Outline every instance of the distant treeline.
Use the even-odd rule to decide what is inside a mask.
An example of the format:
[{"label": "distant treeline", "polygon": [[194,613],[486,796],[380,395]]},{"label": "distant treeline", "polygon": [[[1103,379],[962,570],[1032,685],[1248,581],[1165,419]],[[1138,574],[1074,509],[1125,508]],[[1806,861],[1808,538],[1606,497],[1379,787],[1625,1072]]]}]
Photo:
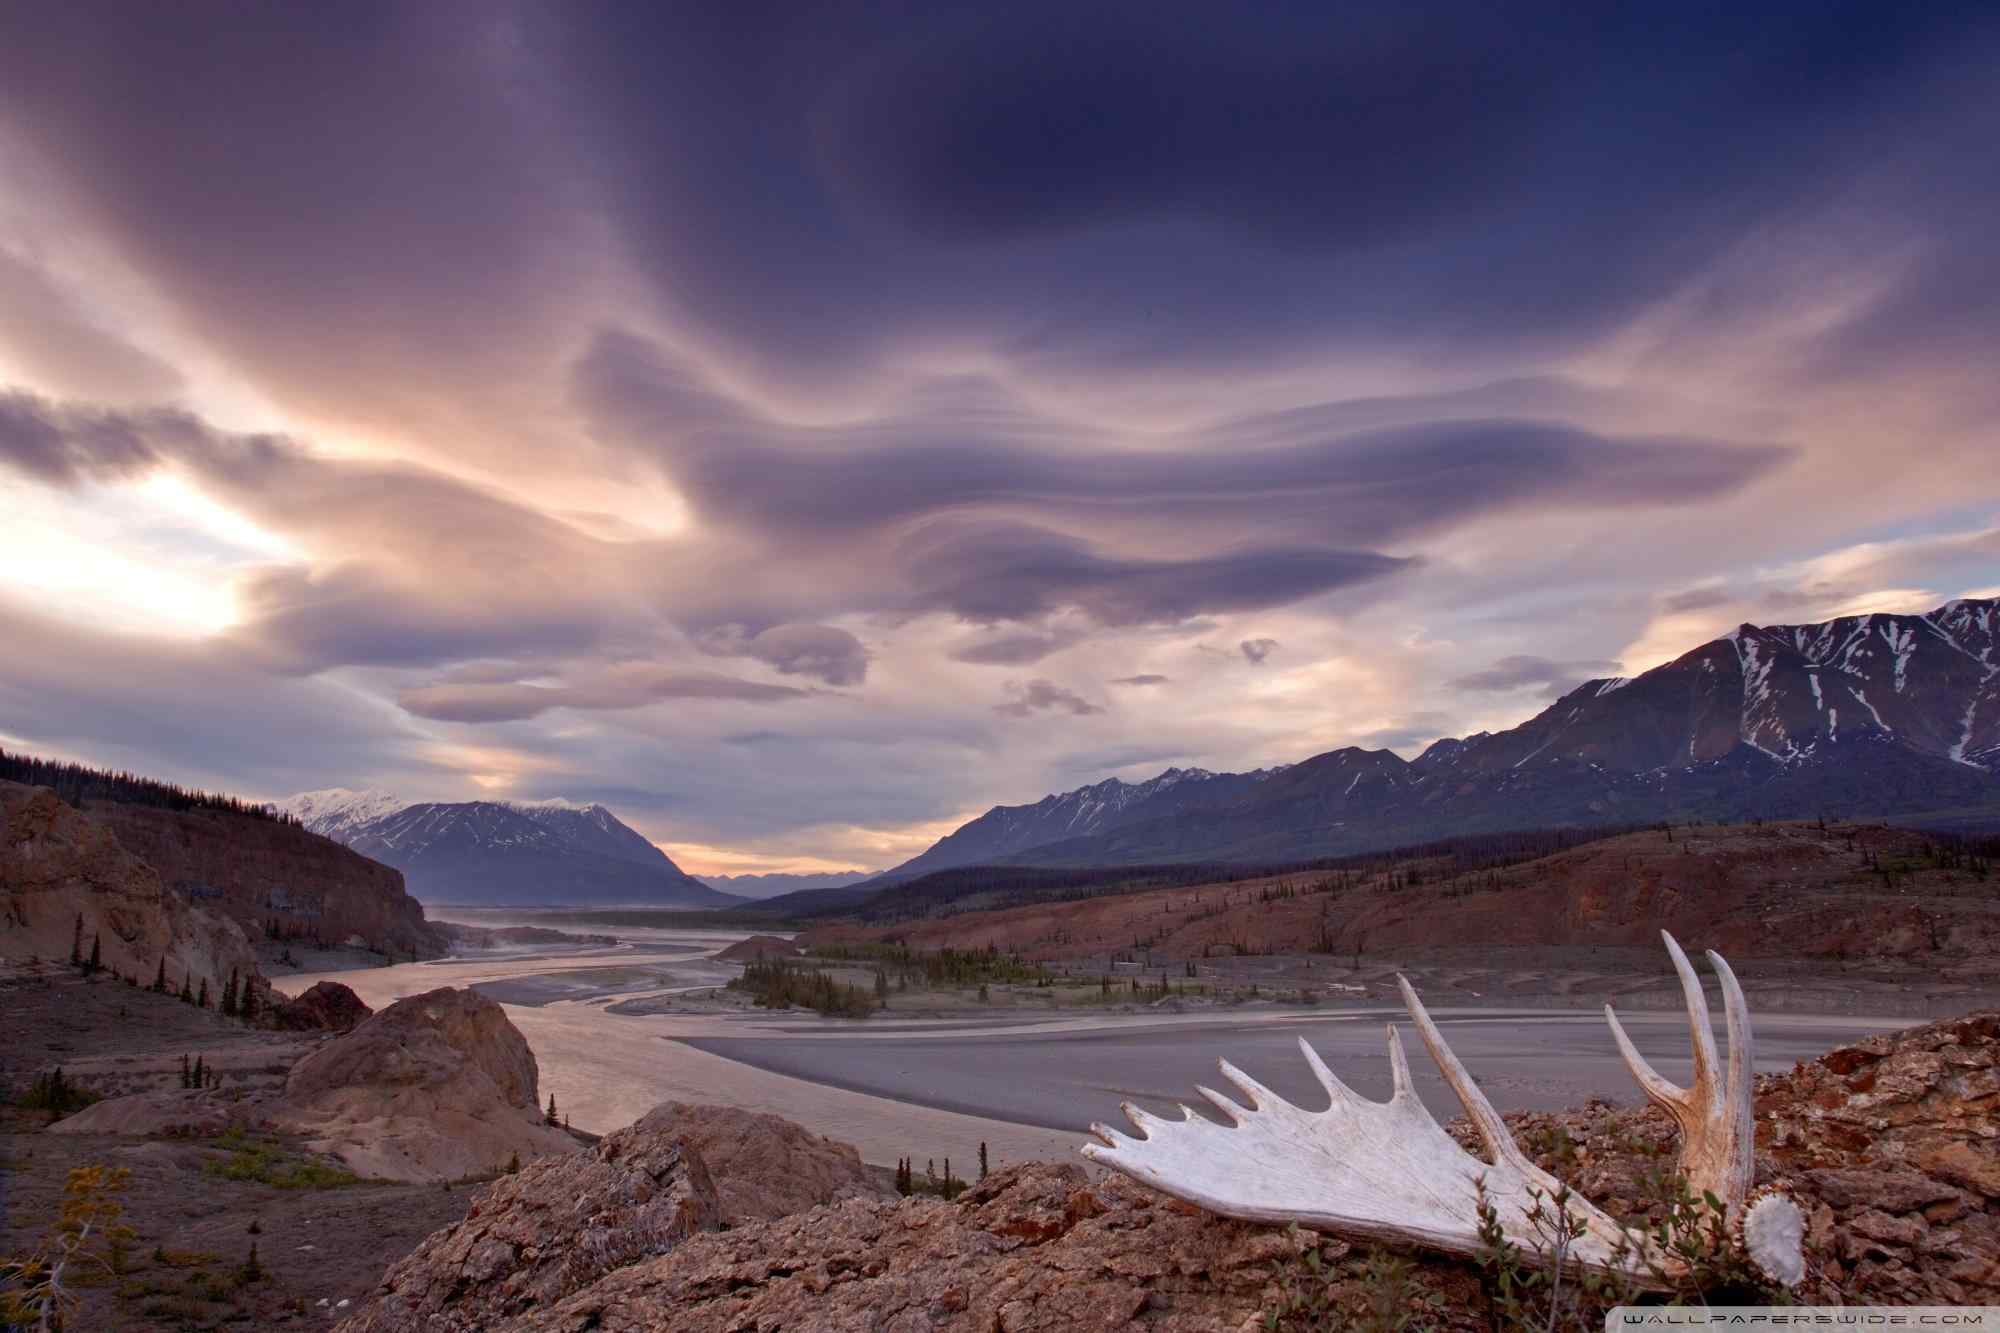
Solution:
[{"label": "distant treeline", "polygon": [[[886,924],[957,910],[982,910],[1281,876],[1343,873],[1350,875],[1394,871],[1413,862],[1434,862],[1428,877],[1447,877],[1479,870],[1503,868],[1654,826],[1627,824],[1466,835],[1333,858],[1263,864],[1196,862],[1143,866],[1056,868],[977,866],[946,869],[882,889],[859,903],[835,905],[797,916],[852,917],[871,924]],[[958,905],[971,898],[981,899],[972,909]]]},{"label": "distant treeline", "polygon": [[106,802],[162,808],[176,811],[207,810],[220,811],[297,826],[298,819],[234,797],[156,781],[127,772],[115,771],[0,751],[0,780],[51,788],[61,800],[80,809],[90,802]]}]

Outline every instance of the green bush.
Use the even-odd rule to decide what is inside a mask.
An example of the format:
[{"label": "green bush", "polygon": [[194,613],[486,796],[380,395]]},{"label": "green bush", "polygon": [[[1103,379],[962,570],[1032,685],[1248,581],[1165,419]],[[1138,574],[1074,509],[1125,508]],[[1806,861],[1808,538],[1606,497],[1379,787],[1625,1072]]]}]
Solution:
[{"label": "green bush", "polygon": [[218,1141],[219,1145],[232,1150],[225,1156],[211,1156],[203,1164],[204,1173],[221,1179],[261,1183],[284,1189],[317,1190],[339,1188],[359,1183],[359,1177],[344,1169],[322,1161],[284,1152],[278,1145],[248,1140],[239,1132],[233,1131]]}]

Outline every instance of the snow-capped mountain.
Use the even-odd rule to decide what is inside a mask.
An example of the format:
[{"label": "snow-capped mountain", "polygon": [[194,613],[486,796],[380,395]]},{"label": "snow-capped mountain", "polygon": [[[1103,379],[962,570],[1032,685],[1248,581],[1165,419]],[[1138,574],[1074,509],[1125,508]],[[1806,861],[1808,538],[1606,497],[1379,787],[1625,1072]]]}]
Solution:
[{"label": "snow-capped mountain", "polygon": [[885,878],[905,878],[955,866],[990,863],[1048,844],[1089,837],[1113,829],[1140,810],[1149,818],[1172,814],[1175,810],[1228,800],[1269,776],[1266,770],[1242,774],[1216,774],[1203,769],[1175,767],[1137,784],[1115,778],[1050,796],[1031,805],[998,806],[955,830],[923,853],[885,873]]},{"label": "snow-capped mountain", "polygon": [[728,906],[742,899],[713,889],[685,874],[660,849],[600,805],[578,805],[567,801],[406,803],[382,793],[335,790],[300,794],[273,807],[298,816],[307,827],[403,872],[410,892],[426,904]]},{"label": "snow-capped mountain", "polygon": [[1350,853],[1467,834],[1575,825],[1641,823],[1667,818],[1882,816],[2000,829],[2000,602],[1962,599],[1923,615],[1867,615],[1808,625],[1741,627],[1639,677],[1590,680],[1512,730],[1439,740],[1412,763],[1387,750],[1336,749],[1274,773],[1237,775],[1173,769],[1144,784],[1107,781],[1024,806],[996,807],[890,873],[898,878],[953,866],[994,863],[1077,865],[1209,860],[1274,862]]},{"label": "snow-capped mountain", "polygon": [[295,817],[310,831],[345,843],[348,830],[404,808],[409,802],[393,794],[375,789],[354,790],[337,788],[301,793],[270,805],[272,809]]}]

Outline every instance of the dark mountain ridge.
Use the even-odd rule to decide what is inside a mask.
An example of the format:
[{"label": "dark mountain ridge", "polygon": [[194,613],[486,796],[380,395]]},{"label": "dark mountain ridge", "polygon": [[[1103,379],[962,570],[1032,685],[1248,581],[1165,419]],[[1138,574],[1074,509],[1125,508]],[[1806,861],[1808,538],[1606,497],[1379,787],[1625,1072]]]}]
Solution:
[{"label": "dark mountain ridge", "polygon": [[1639,676],[1587,681],[1515,729],[1437,741],[1413,762],[1386,750],[1338,749],[1280,770],[1236,775],[1172,769],[1147,784],[1104,783],[1049,797],[1031,806],[995,807],[889,875],[970,865],[1101,866],[1197,861],[1274,863],[1343,855],[1446,837],[1524,829],[1643,823],[1666,819],[1885,817],[1966,828],[2000,827],[2000,603],[1961,599],[1924,615],[1865,615],[1800,626],[1743,627]]}]

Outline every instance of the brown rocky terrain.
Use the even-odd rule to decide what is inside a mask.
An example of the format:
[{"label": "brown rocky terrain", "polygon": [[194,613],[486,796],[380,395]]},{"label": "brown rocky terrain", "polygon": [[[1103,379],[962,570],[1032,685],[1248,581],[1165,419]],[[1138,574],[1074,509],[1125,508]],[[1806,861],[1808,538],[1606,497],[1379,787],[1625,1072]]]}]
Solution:
[{"label": "brown rocky terrain", "polygon": [[[677,1231],[667,1252],[622,1265],[547,1304],[564,1284],[542,1278],[571,1235],[596,1236],[605,1224],[588,1194],[577,1223],[522,1195],[529,1173],[493,1189],[465,1225],[433,1238],[400,1265],[344,1333],[413,1328],[462,1302],[490,1329],[621,1333],[796,1328],[913,1330],[1252,1329],[1290,1292],[1307,1292],[1327,1317],[1356,1317],[1373,1307],[1427,1329],[1484,1329],[1493,1325],[1477,1266],[1422,1256],[1400,1277],[1370,1248],[1283,1229],[1224,1221],[1118,1177],[1092,1179],[1079,1165],[1035,1163],[999,1171],[955,1201],[852,1199],[724,1231]],[[1758,1083],[1758,1178],[1791,1190],[1811,1217],[1804,1299],[1821,1303],[1972,1304],[2000,1301],[2000,1012],[1985,1012],[1859,1043]],[[1634,1222],[1664,1214],[1656,1182],[1673,1149],[1673,1130],[1660,1112],[1594,1103],[1578,1111],[1508,1116],[1518,1141],[1544,1165],[1604,1206]],[[693,1149],[664,1127],[650,1138],[634,1126],[617,1151],[672,1164],[680,1190],[699,1194]],[[494,1291],[532,1292],[535,1305],[488,1301]],[[473,1244],[476,1221],[488,1236],[507,1226],[504,1243]],[[526,1210],[538,1220],[522,1232],[513,1220]],[[1300,1262],[1312,1250],[1319,1254],[1318,1274]]]},{"label": "brown rocky terrain", "polygon": [[343,1035],[316,1044],[289,1066],[281,1087],[186,1090],[167,1086],[104,1099],[51,1126],[57,1134],[206,1135],[256,1128],[296,1136],[308,1149],[334,1158],[357,1176],[379,1180],[446,1181],[495,1173],[510,1162],[575,1151],[578,1142],[563,1130],[545,1125],[537,1102],[538,1072],[534,1056],[499,1004],[473,991],[446,988],[401,1000]]},{"label": "brown rocky terrain", "polygon": [[402,873],[292,823],[213,809],[177,811],[142,805],[94,802],[87,815],[107,827],[125,849],[155,869],[164,884],[192,900],[233,917],[251,938],[261,938],[267,927],[333,945],[350,944],[402,958],[433,958],[443,953],[442,940],[426,922],[421,905],[406,893]]},{"label": "brown rocky terrain", "polygon": [[724,1107],[669,1103],[601,1141],[588,1153],[544,1160],[498,1182],[474,1204],[461,1224],[433,1236],[385,1275],[380,1291],[347,1327],[357,1333],[417,1333],[421,1330],[473,1333],[548,1307],[619,1269],[663,1254],[691,1236],[742,1223],[788,1216],[841,1200],[883,1201],[887,1196],[862,1165],[856,1149],[812,1134],[785,1120]]},{"label": "brown rocky terrain", "polygon": [[1878,960],[1983,985],[2000,982],[2000,881],[1925,834],[1886,826],[1794,824],[1679,826],[1622,835],[1512,866],[1461,870],[1447,857],[1388,862],[1371,871],[1315,872],[951,915],[885,926],[827,925],[799,936],[808,947],[900,942],[920,951],[994,948],[1035,960],[1082,962],[1135,950],[1164,961],[1312,952],[1342,955],[1455,947],[1474,940],[1486,948],[1651,948],[1663,928],[1738,958]]},{"label": "brown rocky terrain", "polygon": [[534,1055],[498,1003],[469,989],[443,988],[401,1000],[309,1054],[291,1069],[274,1118],[364,1176],[387,1179],[452,1179],[491,1172],[517,1155],[521,1161],[575,1150],[575,1141],[562,1130],[543,1125],[538,1100],[538,1069]]},{"label": "brown rocky terrain", "polygon": [[215,906],[171,891],[157,869],[120,842],[108,825],[77,812],[45,788],[0,781],[0,958],[17,962],[34,959],[65,961],[79,937],[85,958],[96,946],[104,969],[151,983],[163,962],[171,984],[188,977],[208,981],[217,1000],[229,975],[255,976],[256,959],[241,925]]},{"label": "brown rocky terrain", "polygon": [[687,1143],[702,1158],[716,1184],[724,1220],[732,1224],[789,1215],[821,1204],[851,1198],[881,1199],[889,1195],[852,1146],[818,1135],[780,1117],[731,1107],[674,1102],[659,1105],[626,1131],[638,1137],[671,1137]]},{"label": "brown rocky terrain", "polygon": [[[323,1038],[258,1029],[115,980],[105,973],[86,978],[63,965],[0,981],[0,1257],[32,1252],[56,1216],[71,1170],[96,1165],[130,1172],[116,1195],[134,1232],[119,1273],[78,1289],[81,1303],[68,1327],[95,1331],[325,1325],[338,1303],[365,1295],[391,1261],[462,1215],[473,1194],[467,1187],[363,1181],[276,1128],[244,1125],[234,1107],[282,1091],[289,1068]],[[205,1098],[225,1114],[185,1125],[189,1133],[49,1133],[50,1112],[19,1108],[13,1101],[32,1078],[60,1064],[68,1080],[99,1096],[202,1098],[179,1090],[181,1055],[201,1059],[217,1085]],[[251,1245],[257,1245],[263,1277],[249,1283],[239,1279]]]}]

